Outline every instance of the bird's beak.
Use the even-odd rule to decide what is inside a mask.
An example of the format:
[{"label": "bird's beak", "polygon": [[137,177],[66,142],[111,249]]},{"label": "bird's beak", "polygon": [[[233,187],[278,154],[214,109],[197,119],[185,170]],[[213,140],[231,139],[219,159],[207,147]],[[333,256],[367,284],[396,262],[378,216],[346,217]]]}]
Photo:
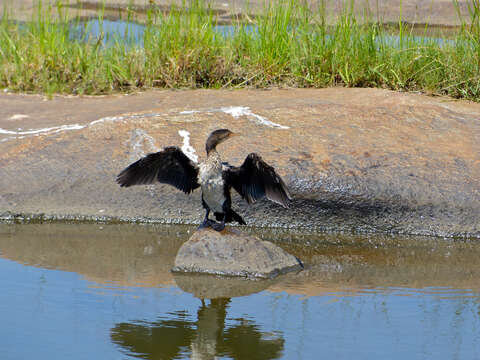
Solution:
[{"label": "bird's beak", "polygon": [[230,134],[230,138],[231,137],[242,136],[238,133],[231,132]]}]

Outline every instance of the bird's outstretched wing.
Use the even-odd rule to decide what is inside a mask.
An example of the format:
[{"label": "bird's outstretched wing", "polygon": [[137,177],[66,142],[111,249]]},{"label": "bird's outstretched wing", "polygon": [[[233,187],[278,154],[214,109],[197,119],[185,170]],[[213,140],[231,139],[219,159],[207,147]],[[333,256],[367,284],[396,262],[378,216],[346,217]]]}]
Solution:
[{"label": "bird's outstretched wing", "polygon": [[254,153],[250,153],[247,157],[244,162],[240,167],[235,167],[225,163],[223,172],[226,183],[231,186],[249,203],[253,203],[257,200],[265,196],[270,200],[288,208],[289,200],[292,199],[287,187],[284,182],[271,166],[264,162],[260,156]]},{"label": "bird's outstretched wing", "polygon": [[177,147],[167,147],[163,150],[159,152],[149,154],[128,166],[118,175],[116,180],[118,184],[123,187],[128,187],[134,185],[147,184],[151,184],[156,181],[172,185],[184,192],[188,194],[200,186],[197,179],[199,169],[197,165],[192,161]]}]

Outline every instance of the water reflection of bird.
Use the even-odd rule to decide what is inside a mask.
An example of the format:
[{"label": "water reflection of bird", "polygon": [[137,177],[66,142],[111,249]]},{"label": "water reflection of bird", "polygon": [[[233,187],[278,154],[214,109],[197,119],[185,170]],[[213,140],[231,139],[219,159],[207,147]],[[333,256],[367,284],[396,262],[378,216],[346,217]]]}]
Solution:
[{"label": "water reflection of bird", "polygon": [[[242,165],[238,168],[222,161],[215,147],[235,134],[227,129],[219,129],[211,133],[206,142],[206,148],[207,156],[206,160],[198,165],[188,158],[179,147],[170,146],[159,152],[150,154],[131,164],[118,175],[117,182],[123,187],[141,184],[151,184],[157,181],[172,185],[188,194],[200,186],[202,193],[202,204],[206,212],[202,227],[210,226],[219,232],[224,229],[226,223],[235,221],[241,224],[245,224],[244,219],[231,208],[231,196],[230,191],[232,187],[250,204],[261,198],[265,197],[287,208],[291,197],[284,182],[271,166],[264,162],[260,156],[255,153],[249,154]],[[210,212],[214,213],[215,217],[220,223],[210,220],[209,216]]]},{"label": "water reflection of bird", "polygon": [[211,299],[208,305],[203,301],[197,312],[196,322],[186,311],[170,312],[167,318],[162,318],[154,322],[140,321],[121,323],[117,324],[111,331],[111,340],[118,345],[129,355],[146,359],[171,359],[186,358],[188,354],[191,359],[214,359],[218,357],[235,359],[264,360],[279,358],[284,347],[284,340],[281,332],[267,333],[260,331],[260,326],[253,321],[242,318],[231,319],[227,320],[227,311],[231,302],[230,298]]}]

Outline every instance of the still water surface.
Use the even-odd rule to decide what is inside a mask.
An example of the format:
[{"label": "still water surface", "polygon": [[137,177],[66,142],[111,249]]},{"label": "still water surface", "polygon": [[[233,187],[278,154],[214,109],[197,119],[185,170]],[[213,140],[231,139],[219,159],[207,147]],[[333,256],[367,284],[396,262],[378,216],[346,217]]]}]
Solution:
[{"label": "still water surface", "polygon": [[177,250],[195,229],[183,226],[158,226],[82,224],[17,225],[1,224],[0,229],[0,352],[2,360],[31,359],[215,359],[480,359],[480,245],[473,241],[402,237],[334,235],[265,231],[257,234],[276,243],[302,259],[307,266],[304,271],[283,276],[272,281],[251,281],[200,276],[173,275],[170,271]]},{"label": "still water surface", "polygon": [[[76,22],[72,22],[71,27],[71,39],[97,42],[100,38],[103,44],[110,46],[117,43],[143,46],[143,42],[146,26],[132,21],[116,20],[111,20],[105,19],[101,22],[95,18],[84,21]],[[423,44],[434,43],[441,46],[447,44],[452,45],[456,44],[454,40],[443,37],[443,34],[434,33],[430,34],[425,33],[425,29],[417,36],[411,36],[411,40],[419,45]],[[248,34],[258,34],[258,28],[254,25],[243,25],[241,28],[234,25],[215,25],[213,28],[215,32],[223,37],[229,38],[234,36],[236,32],[240,29]],[[391,46],[400,47],[400,37],[397,35],[391,35],[385,34],[377,37],[376,41],[379,46],[383,43]],[[327,35],[327,39],[332,39],[332,35]],[[407,46],[412,46],[409,42]]]}]

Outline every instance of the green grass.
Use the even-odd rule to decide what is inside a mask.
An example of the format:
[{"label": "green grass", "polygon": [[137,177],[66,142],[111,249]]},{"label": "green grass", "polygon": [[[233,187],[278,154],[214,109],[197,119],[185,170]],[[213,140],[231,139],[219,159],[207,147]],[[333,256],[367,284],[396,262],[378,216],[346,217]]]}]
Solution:
[{"label": "green grass", "polygon": [[413,30],[399,21],[398,42],[389,41],[387,28],[367,18],[357,19],[349,9],[338,15],[335,25],[327,25],[322,10],[313,11],[299,1],[279,0],[264,9],[262,14],[254,19],[258,32],[249,31],[244,24],[238,23],[233,37],[224,37],[215,31],[216,18],[207,6],[199,1],[174,9],[167,14],[152,9],[148,14],[143,48],[121,40],[103,47],[101,39],[86,42],[71,40],[69,22],[75,22],[59,1],[55,8],[42,8],[40,2],[37,16],[23,27],[10,23],[5,11],[0,26],[0,87],[19,92],[82,94],[100,94],[139,90],[157,87],[166,88],[303,87],[327,87],[331,86],[374,87],[439,94],[480,101],[480,0],[471,0],[469,16],[453,37],[454,42],[441,45],[432,40],[420,40],[413,35]]}]

